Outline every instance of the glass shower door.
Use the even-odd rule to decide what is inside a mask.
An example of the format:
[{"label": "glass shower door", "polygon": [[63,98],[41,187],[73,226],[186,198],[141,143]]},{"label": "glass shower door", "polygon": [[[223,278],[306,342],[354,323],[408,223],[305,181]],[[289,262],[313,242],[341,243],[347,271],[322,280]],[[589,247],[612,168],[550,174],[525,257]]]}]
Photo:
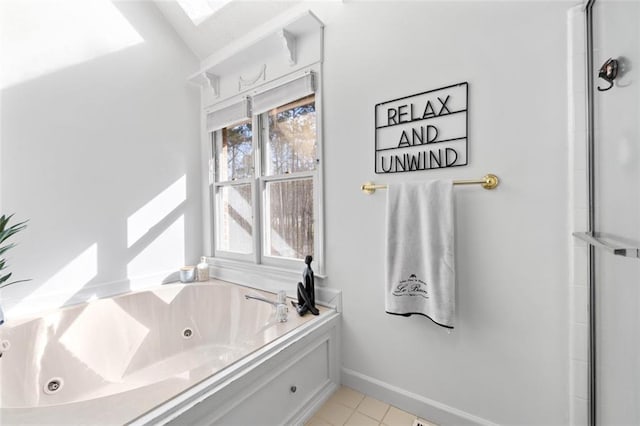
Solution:
[{"label": "glass shower door", "polygon": [[[593,6],[593,64],[595,70],[593,94],[594,180],[594,231],[599,240],[616,247],[640,248],[640,0],[597,0]],[[640,425],[640,258],[633,257],[634,251],[627,252],[628,257],[598,249],[594,251],[595,312],[596,420],[597,425]],[[609,69],[602,69],[603,76],[617,74],[612,82],[598,76],[597,69],[612,58],[618,63],[609,62]]]}]

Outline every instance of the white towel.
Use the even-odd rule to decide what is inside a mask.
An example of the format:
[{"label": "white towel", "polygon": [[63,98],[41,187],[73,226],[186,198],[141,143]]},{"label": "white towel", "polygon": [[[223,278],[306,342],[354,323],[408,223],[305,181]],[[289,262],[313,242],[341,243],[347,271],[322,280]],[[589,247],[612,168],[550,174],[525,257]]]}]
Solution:
[{"label": "white towel", "polygon": [[454,322],[455,300],[454,232],[452,180],[438,180],[437,181],[389,185],[387,204],[387,235],[385,308],[387,313],[408,316],[412,314],[425,315],[437,324],[449,328],[453,328]]}]

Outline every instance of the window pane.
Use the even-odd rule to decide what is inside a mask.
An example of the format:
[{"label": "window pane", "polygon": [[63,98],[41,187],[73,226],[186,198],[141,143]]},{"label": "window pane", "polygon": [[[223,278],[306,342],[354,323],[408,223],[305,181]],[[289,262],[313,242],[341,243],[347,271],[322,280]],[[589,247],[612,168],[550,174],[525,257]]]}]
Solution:
[{"label": "window pane", "polygon": [[313,213],[314,209],[313,188],[313,178],[272,182],[267,182],[266,230],[265,253],[269,256],[273,256],[302,259],[307,255],[313,255],[314,226]]},{"label": "window pane", "polygon": [[309,96],[270,111],[268,115],[268,136],[265,165],[267,175],[276,175],[301,171],[315,170],[316,150],[316,121],[315,98],[313,94]]},{"label": "window pane", "polygon": [[253,243],[252,230],[252,202],[251,185],[247,184],[245,185],[224,186],[217,189],[217,228],[216,226],[217,242],[216,246],[218,250],[249,254],[253,252],[252,247]]},{"label": "window pane", "polygon": [[253,157],[252,128],[251,121],[249,120],[224,128],[217,134],[222,136],[216,138],[216,181],[220,182],[246,178],[253,176]]}]

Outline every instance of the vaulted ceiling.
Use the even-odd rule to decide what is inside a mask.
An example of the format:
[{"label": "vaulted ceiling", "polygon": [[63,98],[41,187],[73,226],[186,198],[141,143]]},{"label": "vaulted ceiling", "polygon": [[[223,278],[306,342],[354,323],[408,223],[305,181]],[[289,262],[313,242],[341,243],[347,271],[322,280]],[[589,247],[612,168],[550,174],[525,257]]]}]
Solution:
[{"label": "vaulted ceiling", "polygon": [[303,0],[272,1],[258,0],[233,0],[223,6],[199,24],[195,24],[176,0],[155,0],[155,3],[170,24],[198,58],[203,59],[208,57],[227,45],[243,36],[277,16],[300,4]]}]

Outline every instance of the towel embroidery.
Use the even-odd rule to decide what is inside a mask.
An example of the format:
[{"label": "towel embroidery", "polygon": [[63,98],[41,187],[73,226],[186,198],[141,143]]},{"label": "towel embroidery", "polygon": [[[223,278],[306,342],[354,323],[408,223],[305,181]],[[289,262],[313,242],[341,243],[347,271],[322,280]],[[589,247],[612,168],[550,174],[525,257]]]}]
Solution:
[{"label": "towel embroidery", "polygon": [[402,280],[400,282],[392,293],[395,296],[419,296],[428,299],[429,297],[427,289],[427,283],[417,278],[416,274],[411,274],[408,279]]}]

